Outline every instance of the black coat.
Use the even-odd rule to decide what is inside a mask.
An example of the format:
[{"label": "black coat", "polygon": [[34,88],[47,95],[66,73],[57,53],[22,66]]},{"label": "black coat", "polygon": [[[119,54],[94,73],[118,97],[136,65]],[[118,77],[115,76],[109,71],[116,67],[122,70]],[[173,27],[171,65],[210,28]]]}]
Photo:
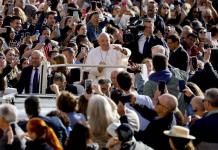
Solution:
[{"label": "black coat", "polygon": [[30,93],[30,87],[31,79],[31,75],[33,70],[33,66],[27,66],[29,67],[25,67],[22,71],[20,79],[17,84],[16,87],[19,94],[23,92],[24,88],[25,89],[25,93]]},{"label": "black coat", "polygon": [[182,70],[187,71],[188,67],[189,58],[187,53],[184,48],[180,46],[175,52],[170,52],[169,63],[171,65],[174,67],[178,68]]},{"label": "black coat", "polygon": [[131,61],[137,63],[141,63],[143,59],[148,58],[152,58],[151,53],[151,49],[152,47],[157,45],[161,45],[165,47],[167,47],[166,42],[158,37],[154,35],[151,35],[149,39],[149,40],[146,52],[145,54],[141,54],[139,51],[138,41],[140,37],[133,43],[128,47],[131,51],[132,52],[130,58]]},{"label": "black coat", "polygon": [[149,109],[148,107],[141,105],[135,104],[137,105],[133,106],[135,110],[137,110],[141,115],[142,116],[147,119],[150,120],[150,123],[146,129],[137,135],[137,136],[142,139],[138,139],[144,141],[142,142],[156,150],[163,150],[164,147],[164,150],[170,150],[170,146],[168,140],[169,140],[167,136],[162,132],[165,130],[170,130],[172,126],[176,124],[176,121],[173,113],[170,113],[164,117],[160,118],[158,117],[156,112],[152,109]]},{"label": "black coat", "polygon": [[45,141],[41,140],[36,140],[32,141],[28,141],[26,144],[26,146],[25,150],[52,150],[54,149],[50,147]]},{"label": "black coat", "polygon": [[3,70],[3,71],[0,75],[0,91],[1,91],[5,90],[7,82],[6,84],[6,82],[5,77],[12,71],[12,67],[9,65],[7,65]]},{"label": "black coat", "polygon": [[200,70],[195,73],[189,80],[190,81],[196,84],[200,87],[202,91],[204,91],[210,88],[216,88],[214,87],[218,88],[218,73],[214,70],[213,66],[209,63],[205,63],[204,68],[203,70]]},{"label": "black coat", "polygon": [[200,143],[201,142],[214,143],[218,143],[218,113],[212,113],[214,114],[207,115],[201,119],[195,121],[195,122],[190,128],[190,134],[196,137],[196,140],[194,140],[194,144],[196,145]]}]

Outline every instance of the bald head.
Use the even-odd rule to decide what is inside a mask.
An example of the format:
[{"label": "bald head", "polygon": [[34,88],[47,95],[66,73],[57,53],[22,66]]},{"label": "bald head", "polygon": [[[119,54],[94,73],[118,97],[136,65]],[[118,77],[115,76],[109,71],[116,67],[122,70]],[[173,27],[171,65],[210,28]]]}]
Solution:
[{"label": "bald head", "polygon": [[166,106],[167,106],[170,112],[174,111],[177,107],[178,106],[178,102],[176,97],[170,94],[166,93],[167,94],[164,94],[160,96],[159,95],[159,100]]},{"label": "bald head", "polygon": [[194,96],[196,97],[192,98],[191,102],[191,106],[192,106],[194,112],[196,113],[200,112],[204,112],[205,110],[203,102],[204,98],[205,97],[199,96]]}]

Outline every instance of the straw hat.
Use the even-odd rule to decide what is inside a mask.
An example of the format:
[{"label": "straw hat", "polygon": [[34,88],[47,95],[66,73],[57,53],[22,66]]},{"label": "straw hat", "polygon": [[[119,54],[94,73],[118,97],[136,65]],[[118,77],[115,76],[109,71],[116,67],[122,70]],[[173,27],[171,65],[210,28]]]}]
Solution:
[{"label": "straw hat", "polygon": [[184,138],[189,139],[195,139],[195,137],[189,134],[189,129],[188,129],[184,127],[175,125],[175,126],[172,127],[171,130],[165,130],[164,133],[166,135],[172,137]]}]

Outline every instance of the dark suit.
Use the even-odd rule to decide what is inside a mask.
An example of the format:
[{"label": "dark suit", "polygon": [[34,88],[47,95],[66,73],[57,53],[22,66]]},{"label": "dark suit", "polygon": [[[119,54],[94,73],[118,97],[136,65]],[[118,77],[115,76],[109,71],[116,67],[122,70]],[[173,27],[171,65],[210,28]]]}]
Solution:
[{"label": "dark suit", "polygon": [[140,37],[138,38],[136,42],[132,43],[133,44],[128,47],[129,49],[130,47],[131,53],[132,51],[130,58],[131,61],[132,59],[132,62],[139,63],[141,63],[143,59],[147,58],[151,58],[151,49],[152,47],[157,45],[161,45],[165,47],[167,47],[166,44],[167,43],[163,40],[154,35],[152,35],[149,37],[149,41],[147,45],[147,49],[146,49],[145,53],[141,54],[139,51],[138,41]]},{"label": "dark suit", "polygon": [[[17,90],[19,94],[23,92],[24,88],[25,89],[25,93],[30,93],[30,89],[31,77],[33,69],[33,66],[27,66],[29,67],[25,67],[22,72],[21,75],[20,79],[17,84],[17,86],[16,84]],[[40,86],[38,85],[37,85],[38,87]]]},{"label": "dark suit", "polygon": [[72,84],[77,81],[80,81],[80,72],[81,74],[80,68],[72,68],[70,71],[69,75],[68,76],[67,82],[70,84]]},{"label": "dark suit", "polygon": [[196,137],[196,140],[194,140],[194,144],[196,145],[200,143],[200,142],[217,143],[218,143],[218,112],[213,112],[215,113],[207,115],[201,119],[197,120],[190,128],[190,134]]},{"label": "dark suit", "polygon": [[[142,142],[156,150],[163,150],[164,147],[164,150],[170,150],[170,146],[168,142],[168,137],[165,135],[164,135],[163,131],[171,129],[172,126],[176,124],[174,113],[170,113],[165,116],[161,118],[159,118],[157,114],[154,110],[142,105],[137,104],[133,106],[136,111],[140,113],[140,115],[149,120],[150,120],[150,122],[146,129],[144,131],[140,132],[136,135],[136,139],[139,140],[144,141]],[[158,141],[158,145],[157,143]]]},{"label": "dark suit", "polygon": [[170,51],[172,52],[170,52],[169,63],[170,64],[174,67],[178,68],[182,70],[187,71],[189,59],[187,52],[185,51],[183,47],[180,46],[175,52]]},{"label": "dark suit", "polygon": [[198,85],[202,91],[204,91],[210,88],[218,88],[218,73],[214,70],[213,66],[209,63],[205,63],[204,68],[203,70],[200,70],[196,72],[195,73],[189,80],[190,81]]}]

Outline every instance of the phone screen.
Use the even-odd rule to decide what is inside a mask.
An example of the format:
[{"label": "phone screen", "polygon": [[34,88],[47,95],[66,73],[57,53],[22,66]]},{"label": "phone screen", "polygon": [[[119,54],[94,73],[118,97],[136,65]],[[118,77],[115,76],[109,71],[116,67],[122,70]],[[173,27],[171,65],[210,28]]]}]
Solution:
[{"label": "phone screen", "polygon": [[85,89],[87,89],[91,86],[93,81],[91,79],[87,79],[86,81],[85,79]]},{"label": "phone screen", "polygon": [[179,91],[182,92],[183,92],[183,91],[185,88],[185,81],[183,80],[179,80]]},{"label": "phone screen", "polygon": [[192,57],[191,60],[193,69],[196,70],[197,68],[197,57]]},{"label": "phone screen", "polygon": [[78,11],[73,11],[73,17],[76,17],[74,18],[79,19],[79,15]]},{"label": "phone screen", "polygon": [[158,82],[158,88],[162,95],[163,94],[165,93],[166,83],[165,81],[161,80],[159,81]]},{"label": "phone screen", "polygon": [[14,4],[12,3],[8,3],[8,13],[9,15],[13,14],[13,12]]},{"label": "phone screen", "polygon": [[92,1],[91,4],[92,10],[95,11],[96,9],[96,4],[97,6],[96,1]]}]

